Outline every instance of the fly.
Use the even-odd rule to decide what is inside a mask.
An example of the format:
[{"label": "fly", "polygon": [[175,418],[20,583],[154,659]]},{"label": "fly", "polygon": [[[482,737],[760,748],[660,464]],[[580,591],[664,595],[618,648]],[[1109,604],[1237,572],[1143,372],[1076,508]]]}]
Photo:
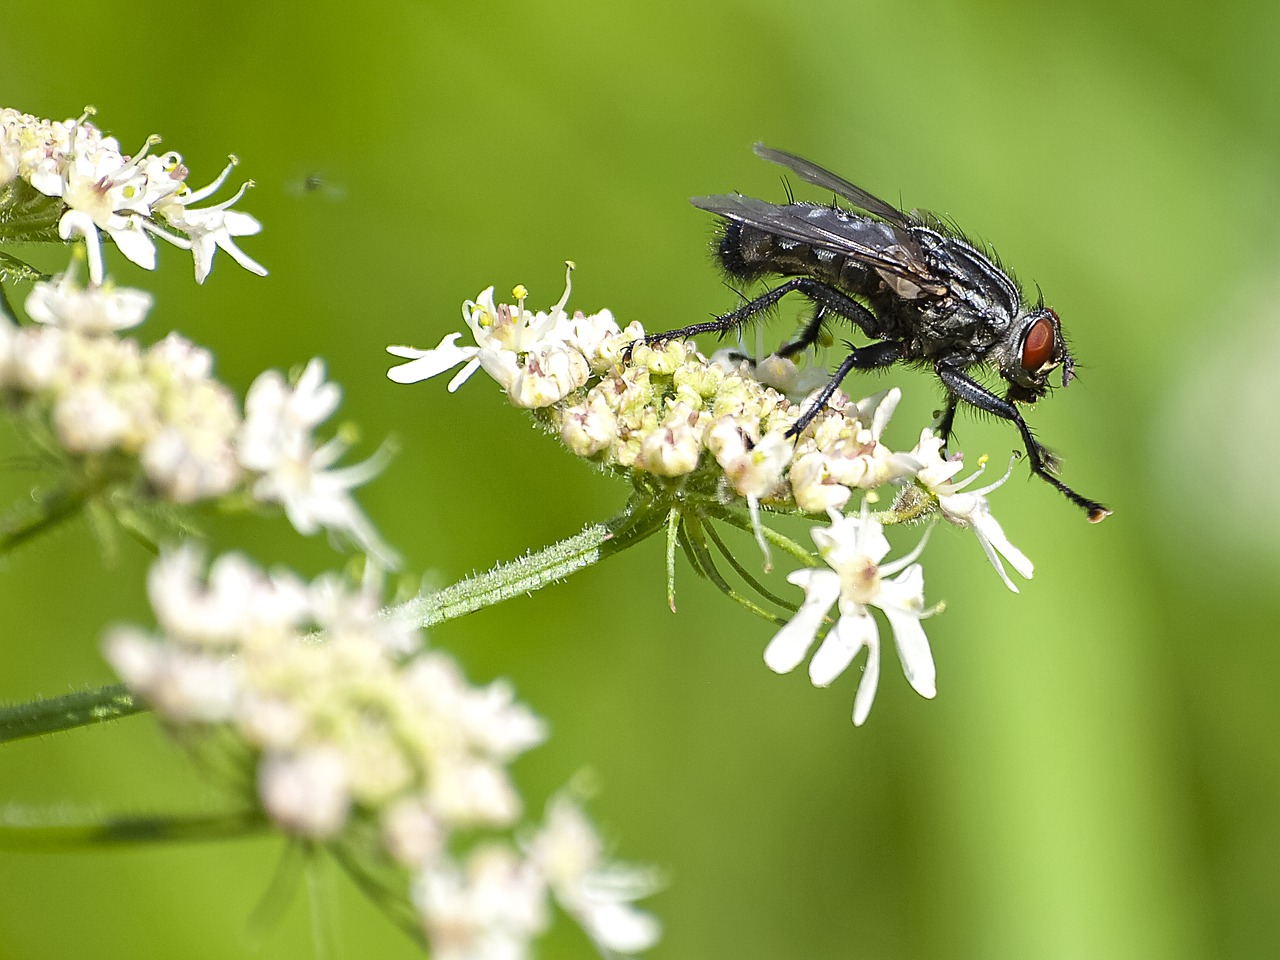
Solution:
[{"label": "fly", "polygon": [[[1058,459],[1036,439],[1016,405],[1034,403],[1049,392],[1049,376],[1061,367],[1060,384],[1065,387],[1074,378],[1073,361],[1064,339],[1058,314],[1042,302],[1029,304],[1012,278],[993,257],[966,240],[953,226],[926,212],[905,213],[838,176],[798,156],[756,144],[755,153],[849,202],[853,208],[795,201],[776,204],[736,194],[696,197],[690,202],[722,219],[715,255],[729,277],[751,283],[771,275],[789,278],[760,296],[713,320],[650,336],[651,341],[738,329],[794,291],[811,300],[815,312],[798,336],[778,351],[790,357],[816,344],[827,321],[834,316],[850,321],[875,343],[854,346],[790,431],[795,436],[809,424],[852,370],[872,370],[901,362],[933,369],[946,391],[946,405],[937,426],[944,443],[950,438],[958,405],[964,403],[1017,425],[1032,471],[1085,511],[1090,522],[1099,522],[1111,513],[1105,506],[1076,492],[1057,477]],[[992,367],[1007,384],[1003,398],[970,376],[970,369]]]}]

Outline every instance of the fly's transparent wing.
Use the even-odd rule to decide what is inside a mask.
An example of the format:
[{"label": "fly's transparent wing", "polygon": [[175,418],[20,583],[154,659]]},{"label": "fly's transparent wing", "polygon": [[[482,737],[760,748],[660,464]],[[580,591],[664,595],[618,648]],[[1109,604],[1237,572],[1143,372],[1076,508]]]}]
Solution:
[{"label": "fly's transparent wing", "polygon": [[762,158],[786,167],[806,182],[830,191],[848,200],[859,208],[890,223],[904,227],[910,226],[911,221],[904,213],[848,181],[810,161],[788,152],[768,147],[762,143],[756,143],[753,148],[755,153]]},{"label": "fly's transparent wing", "polygon": [[804,204],[779,205],[736,194],[690,198],[695,207],[782,238],[830,251],[909,281],[928,293],[937,296],[946,294],[945,282],[931,273],[915,240],[907,230],[885,222],[855,215],[836,207]]}]

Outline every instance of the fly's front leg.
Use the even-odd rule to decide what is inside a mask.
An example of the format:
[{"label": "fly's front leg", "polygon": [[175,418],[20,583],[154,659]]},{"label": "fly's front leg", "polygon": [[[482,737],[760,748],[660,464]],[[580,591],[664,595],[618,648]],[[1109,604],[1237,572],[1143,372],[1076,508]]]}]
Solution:
[{"label": "fly's front leg", "polygon": [[1056,464],[1052,455],[1033,435],[1027,423],[1013,403],[994,394],[958,369],[940,363],[935,365],[935,371],[952,397],[1014,423],[1018,428],[1024,443],[1032,472],[1054,487],[1071,501],[1086,511],[1090,522],[1099,522],[1110,514],[1110,510],[1100,503],[1082,496],[1053,475],[1051,471]]},{"label": "fly's front leg", "polygon": [[786,433],[786,437],[795,437],[807,427],[819,413],[847,375],[854,369],[868,370],[890,365],[901,359],[903,354],[903,345],[895,341],[885,341],[858,348],[852,348],[849,354],[836,370],[829,381],[813,399],[810,405]]}]

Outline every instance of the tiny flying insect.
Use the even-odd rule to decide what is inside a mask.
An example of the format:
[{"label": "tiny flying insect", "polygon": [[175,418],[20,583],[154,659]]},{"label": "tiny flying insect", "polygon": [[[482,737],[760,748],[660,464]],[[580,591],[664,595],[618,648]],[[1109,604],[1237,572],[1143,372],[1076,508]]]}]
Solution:
[{"label": "tiny flying insect", "polygon": [[[795,201],[775,204],[736,194],[692,198],[693,205],[722,218],[715,256],[732,280],[750,282],[772,275],[790,279],[717,319],[647,337],[651,341],[738,329],[793,291],[810,299],[815,313],[798,336],[778,351],[790,357],[817,343],[829,316],[845,317],[875,342],[865,346],[848,345],[849,353],[790,432],[796,435],[814,418],[850,371],[880,368],[899,362],[931,367],[946,390],[946,404],[937,428],[945,443],[949,439],[960,402],[1016,424],[1033,472],[1085,511],[1090,522],[1099,522],[1111,512],[1100,503],[1082,496],[1055,476],[1058,459],[1035,438],[1016,404],[1033,403],[1048,392],[1050,374],[1060,367],[1064,388],[1075,374],[1057,313],[1040,302],[1029,304],[1012,278],[990,254],[983,252],[940,218],[917,210],[908,215],[842,178],[798,156],[757,144],[754,153],[845,199],[855,208]],[[1003,399],[972,377],[969,369],[992,366],[1008,385]]]}]

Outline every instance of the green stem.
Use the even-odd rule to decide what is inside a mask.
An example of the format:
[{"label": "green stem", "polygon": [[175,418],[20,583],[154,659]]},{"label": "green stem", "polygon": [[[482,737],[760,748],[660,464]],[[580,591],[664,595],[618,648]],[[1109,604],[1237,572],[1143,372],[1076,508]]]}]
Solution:
[{"label": "green stem", "polygon": [[378,868],[370,863],[370,859],[348,843],[331,843],[327,849],[352,880],[370,900],[384,912],[389,919],[412,939],[419,944],[423,943],[423,931],[420,917],[404,895],[403,877],[396,872]]},{"label": "green stem", "polygon": [[771,613],[741,594],[731,586],[719,571],[708,549],[703,535],[706,528],[695,514],[690,514],[681,526],[684,533],[683,544],[687,556],[694,569],[713,582],[719,590],[732,600],[757,616],[779,626],[787,623],[786,619]]},{"label": "green stem", "polygon": [[52,490],[40,496],[33,507],[16,510],[0,522],[0,555],[6,554],[23,543],[71,518],[81,511],[88,502],[120,478],[112,470],[103,470],[74,484]]},{"label": "green stem", "polygon": [[266,890],[262,895],[245,925],[245,939],[251,955],[258,957],[267,938],[279,925],[296,891],[299,878],[314,852],[312,847],[300,841],[293,840],[285,844]]},{"label": "green stem", "polygon": [[[0,277],[0,317],[4,318],[13,323],[18,323],[17,315],[9,298],[8,293],[4,286]],[[1,261],[0,263],[0,270],[4,269]]]},{"label": "green stem", "polygon": [[[812,552],[765,524],[761,524],[760,530],[766,540],[809,567],[819,565]],[[715,506],[706,508],[707,516],[718,518],[755,536],[755,529],[749,517],[744,517],[740,512],[728,507]]]},{"label": "green stem", "polygon": [[11,822],[14,818],[11,813],[5,815],[8,822],[0,822],[0,849],[15,851],[46,851],[97,845],[103,846],[148,843],[196,842],[242,838],[261,831],[268,826],[265,815],[256,809],[223,813],[176,816],[133,816],[111,817],[91,822],[48,824],[20,824]]},{"label": "green stem", "polygon": [[795,603],[785,600],[769,590],[739,562],[709,522],[700,527],[711,542],[730,565],[747,583],[754,590],[766,599],[780,606],[794,614],[798,608]]},{"label": "green stem", "polygon": [[[0,283],[14,281],[31,281],[43,279],[47,279],[48,275],[23,261],[0,250]],[[17,322],[17,315],[6,295],[5,302],[9,318]]]},{"label": "green stem", "polygon": [[680,512],[673,507],[667,514],[666,525],[667,536],[666,541],[666,570],[668,606],[672,613],[677,613],[675,594],[676,560],[676,553],[680,530]]},{"label": "green stem", "polygon": [[634,498],[624,512],[606,523],[590,526],[581,533],[522,558],[497,566],[485,573],[472,577],[432,594],[420,596],[383,611],[383,616],[407,618],[420,627],[430,627],[516,596],[528,593],[564,579],[574,572],[638,543],[660,529],[665,520],[665,510],[657,509],[652,501]]},{"label": "green stem", "polygon": [[327,861],[317,856],[311,856],[304,867],[310,901],[310,914],[313,948],[317,960],[333,960],[337,955],[335,921],[338,912],[331,878]]},{"label": "green stem", "polygon": [[147,710],[123,685],[112,685],[91,690],[0,708],[0,743],[58,732],[115,719]]}]

